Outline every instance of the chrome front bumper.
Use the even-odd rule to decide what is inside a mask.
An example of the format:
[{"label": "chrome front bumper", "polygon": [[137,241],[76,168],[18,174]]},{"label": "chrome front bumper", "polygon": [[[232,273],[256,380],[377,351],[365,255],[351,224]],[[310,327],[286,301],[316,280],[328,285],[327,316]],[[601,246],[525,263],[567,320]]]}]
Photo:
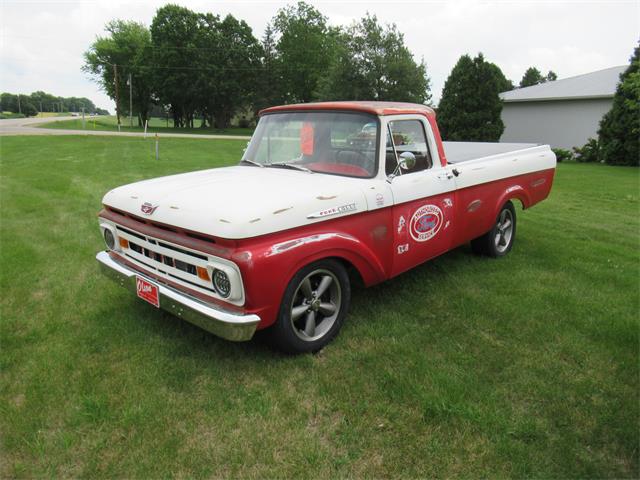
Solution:
[{"label": "chrome front bumper", "polygon": [[159,286],[160,308],[165,310],[217,336],[233,341],[245,341],[251,339],[260,320],[260,316],[253,314],[243,315],[224,310],[218,307],[203,303],[172,288],[166,286],[140,273],[113,259],[105,250],[97,254],[96,258],[101,268],[102,273],[130,291],[136,292],[136,276],[142,277]]}]

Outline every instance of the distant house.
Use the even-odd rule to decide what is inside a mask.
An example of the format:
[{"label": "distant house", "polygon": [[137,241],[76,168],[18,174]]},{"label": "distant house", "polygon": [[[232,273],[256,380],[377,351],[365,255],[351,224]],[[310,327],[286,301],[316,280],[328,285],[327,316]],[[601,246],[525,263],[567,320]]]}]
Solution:
[{"label": "distant house", "polygon": [[570,148],[584,145],[589,137],[596,137],[600,119],[610,109],[620,74],[625,70],[626,66],[618,66],[594,72],[501,93],[500,97],[504,101],[502,114],[505,130],[499,141],[504,142],[516,142],[550,144],[553,148]]}]

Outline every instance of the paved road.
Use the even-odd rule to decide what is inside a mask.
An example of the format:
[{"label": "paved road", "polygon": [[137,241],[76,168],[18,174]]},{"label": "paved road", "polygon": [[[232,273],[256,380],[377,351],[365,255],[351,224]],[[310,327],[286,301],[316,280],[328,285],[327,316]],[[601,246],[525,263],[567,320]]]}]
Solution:
[{"label": "paved road", "polygon": [[[144,137],[144,133],[140,132],[125,132],[90,130],[74,130],[60,129],[38,128],[34,126],[37,124],[55,121],[77,119],[78,117],[55,117],[33,118],[11,119],[0,119],[0,136],[5,135],[87,135],[110,136],[133,137]],[[221,135],[195,134],[182,133],[161,133],[160,136],[164,138],[174,137],[179,138],[229,139],[249,140],[251,136]],[[147,136],[152,136],[155,134],[147,134]]]}]

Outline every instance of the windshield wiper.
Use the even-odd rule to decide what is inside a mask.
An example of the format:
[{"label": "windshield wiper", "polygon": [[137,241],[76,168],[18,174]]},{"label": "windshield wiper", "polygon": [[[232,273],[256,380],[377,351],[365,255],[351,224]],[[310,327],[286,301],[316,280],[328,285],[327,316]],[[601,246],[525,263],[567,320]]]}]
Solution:
[{"label": "windshield wiper", "polygon": [[268,167],[286,168],[298,170],[303,171],[310,173],[314,173],[311,170],[307,168],[296,164],[283,162],[273,162],[275,163],[271,163],[264,165]]},{"label": "windshield wiper", "polygon": [[245,163],[262,168],[264,168],[264,165],[258,162],[248,159],[242,159],[240,163]]}]

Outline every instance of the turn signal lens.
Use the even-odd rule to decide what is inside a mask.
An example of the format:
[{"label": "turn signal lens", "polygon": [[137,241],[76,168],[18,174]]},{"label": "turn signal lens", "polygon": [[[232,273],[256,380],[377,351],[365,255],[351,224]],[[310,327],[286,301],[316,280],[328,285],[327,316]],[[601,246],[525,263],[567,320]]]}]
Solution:
[{"label": "turn signal lens", "polygon": [[119,239],[119,243],[122,248],[129,248],[129,244],[128,240],[121,237]]},{"label": "turn signal lens", "polygon": [[199,278],[205,281],[210,281],[210,277],[209,276],[206,268],[197,266],[197,273]]}]

